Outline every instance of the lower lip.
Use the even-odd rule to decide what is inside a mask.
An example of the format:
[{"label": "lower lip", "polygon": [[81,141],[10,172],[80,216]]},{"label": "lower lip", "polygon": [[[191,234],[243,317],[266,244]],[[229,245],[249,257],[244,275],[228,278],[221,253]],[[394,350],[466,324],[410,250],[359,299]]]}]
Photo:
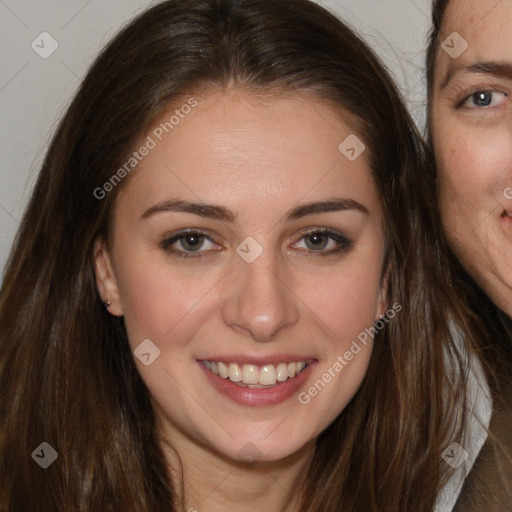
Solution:
[{"label": "lower lip", "polygon": [[300,389],[315,365],[316,361],[309,363],[307,367],[297,376],[280,383],[271,388],[250,388],[242,387],[234,383],[227,378],[222,378],[206,368],[202,362],[198,361],[199,365],[205,373],[207,377],[217,391],[232,400],[240,404],[260,407],[274,405],[281,403],[288,399]]}]

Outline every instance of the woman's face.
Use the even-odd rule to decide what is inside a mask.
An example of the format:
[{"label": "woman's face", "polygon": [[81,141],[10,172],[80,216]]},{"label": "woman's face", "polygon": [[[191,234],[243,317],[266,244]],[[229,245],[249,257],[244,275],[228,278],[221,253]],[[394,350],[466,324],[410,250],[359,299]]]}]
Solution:
[{"label": "woman's face", "polygon": [[447,9],[440,38],[444,43],[438,50],[433,88],[432,117],[433,139],[439,171],[440,200],[444,224],[453,248],[464,265],[499,307],[512,315],[512,45],[512,2],[491,0],[452,0]]},{"label": "woman's face", "polygon": [[[386,311],[381,276],[383,261],[382,209],[370,173],[366,150],[352,162],[337,148],[352,132],[350,125],[328,107],[296,97],[262,99],[231,91],[198,98],[195,106],[161,137],[160,120],[138,145],[154,146],[141,160],[116,200],[111,252],[96,244],[97,281],[102,298],[113,301],[108,311],[124,317],[135,362],[149,390],[161,426],[175,446],[178,440],[207,448],[230,459],[256,459],[275,461],[296,452],[319,435],[339,414],[358,390],[366,371],[373,345],[369,336],[366,345],[357,339]],[[360,148],[346,152],[353,159]],[[162,117],[161,123],[169,120],[172,112]]]}]

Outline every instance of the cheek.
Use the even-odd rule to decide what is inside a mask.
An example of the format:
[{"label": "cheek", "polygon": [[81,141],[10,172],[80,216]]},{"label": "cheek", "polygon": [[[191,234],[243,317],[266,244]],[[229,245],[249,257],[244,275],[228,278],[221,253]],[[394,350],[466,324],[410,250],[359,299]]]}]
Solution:
[{"label": "cheek", "polygon": [[369,279],[367,268],[367,274],[359,275],[334,275],[323,284],[329,289],[329,293],[310,295],[308,305],[324,327],[320,334],[326,337],[322,340],[325,351],[325,357],[319,370],[318,379],[298,397],[301,403],[315,399],[316,415],[324,428],[343,410],[356,393],[366,375],[372,352],[375,319],[379,292],[378,281],[379,274],[372,275],[373,279]]},{"label": "cheek", "polygon": [[437,144],[437,148],[436,152],[438,168],[437,169],[440,189],[441,203],[444,210],[447,207],[453,206],[457,203],[472,202],[474,198],[472,197],[480,187],[479,181],[482,179],[481,170],[479,163],[481,155],[476,154],[471,150],[472,146],[469,140],[462,137],[446,137],[442,143]]},{"label": "cheek", "polygon": [[472,125],[466,128],[459,125],[446,123],[444,127],[438,130],[438,134],[435,141],[441,201],[443,211],[454,211],[467,209],[474,212],[480,208],[490,212],[503,194],[504,188],[512,176],[512,150],[511,137],[508,129],[504,126],[499,126],[492,128],[477,128]]},{"label": "cheek", "polygon": [[[303,277],[295,286],[296,292],[307,307],[307,310],[320,320],[324,331],[331,341],[331,348],[337,351],[343,350],[366,328],[373,326],[378,312],[381,293],[381,258],[373,258],[371,254],[366,254],[366,258],[354,257],[347,260],[345,264],[321,275]],[[380,254],[379,250],[375,247],[375,254]]]},{"label": "cheek", "polygon": [[315,294],[310,297],[311,308],[315,310],[317,314],[336,335],[337,339],[346,341],[355,337],[364,328],[374,323],[376,314],[379,289],[378,284],[378,274],[373,275],[374,279],[369,279],[365,275],[355,273],[354,275],[348,275],[333,276],[324,283],[327,291]]},{"label": "cheek", "polygon": [[131,345],[136,345],[138,341],[147,338],[161,342],[178,329],[182,330],[187,323],[184,319],[196,316],[195,312],[201,308],[205,298],[219,278],[215,273],[201,273],[188,271],[180,267],[172,266],[161,259],[154,261],[146,256],[143,258],[129,257],[121,264],[117,275],[127,332]]}]

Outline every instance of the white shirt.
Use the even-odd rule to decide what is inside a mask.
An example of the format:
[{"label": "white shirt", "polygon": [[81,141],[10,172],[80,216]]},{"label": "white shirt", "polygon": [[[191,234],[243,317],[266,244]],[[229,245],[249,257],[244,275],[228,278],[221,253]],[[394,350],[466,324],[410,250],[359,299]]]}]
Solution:
[{"label": "white shirt", "polygon": [[[445,460],[451,461],[455,469],[453,474],[437,498],[435,512],[451,512],[454,507],[462,489],[464,481],[472,467],[487,438],[487,433],[492,413],[492,400],[488,384],[481,365],[477,357],[474,355],[469,358],[470,364],[468,375],[468,398],[467,402],[470,409],[468,412],[469,422],[463,448],[458,445],[448,446]],[[467,455],[467,458],[462,462]]]}]

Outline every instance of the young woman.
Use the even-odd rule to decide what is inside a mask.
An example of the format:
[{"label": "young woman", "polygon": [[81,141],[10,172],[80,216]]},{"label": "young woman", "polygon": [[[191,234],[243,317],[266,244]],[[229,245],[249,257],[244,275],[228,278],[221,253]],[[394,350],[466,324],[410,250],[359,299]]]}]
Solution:
[{"label": "young woman", "polygon": [[[433,3],[433,27],[427,59],[429,98],[429,135],[437,161],[441,209],[444,226],[452,248],[476,283],[467,277],[463,291],[470,296],[475,310],[482,317],[487,333],[487,341],[478,347],[486,367],[493,369],[487,374],[494,389],[494,410],[490,430],[492,434],[467,481],[456,510],[512,510],[512,384],[510,380],[512,365],[512,268],[510,256],[512,252],[512,114],[511,106],[512,80],[512,35],[510,28],[512,21],[512,4],[508,2],[461,0],[438,0]],[[495,306],[485,297],[484,292],[491,298]]]},{"label": "young woman", "polygon": [[[105,49],[90,70],[56,132],[43,165],[6,270],[0,301],[0,510],[5,511],[256,511],[433,511],[441,486],[464,469],[466,372],[468,365],[453,332],[470,340],[477,332],[450,281],[452,264],[439,228],[433,173],[413,125],[389,77],[367,46],[329,12],[307,0],[190,0],[158,3],[126,27]],[[437,510],[450,510],[439,500]]]}]

